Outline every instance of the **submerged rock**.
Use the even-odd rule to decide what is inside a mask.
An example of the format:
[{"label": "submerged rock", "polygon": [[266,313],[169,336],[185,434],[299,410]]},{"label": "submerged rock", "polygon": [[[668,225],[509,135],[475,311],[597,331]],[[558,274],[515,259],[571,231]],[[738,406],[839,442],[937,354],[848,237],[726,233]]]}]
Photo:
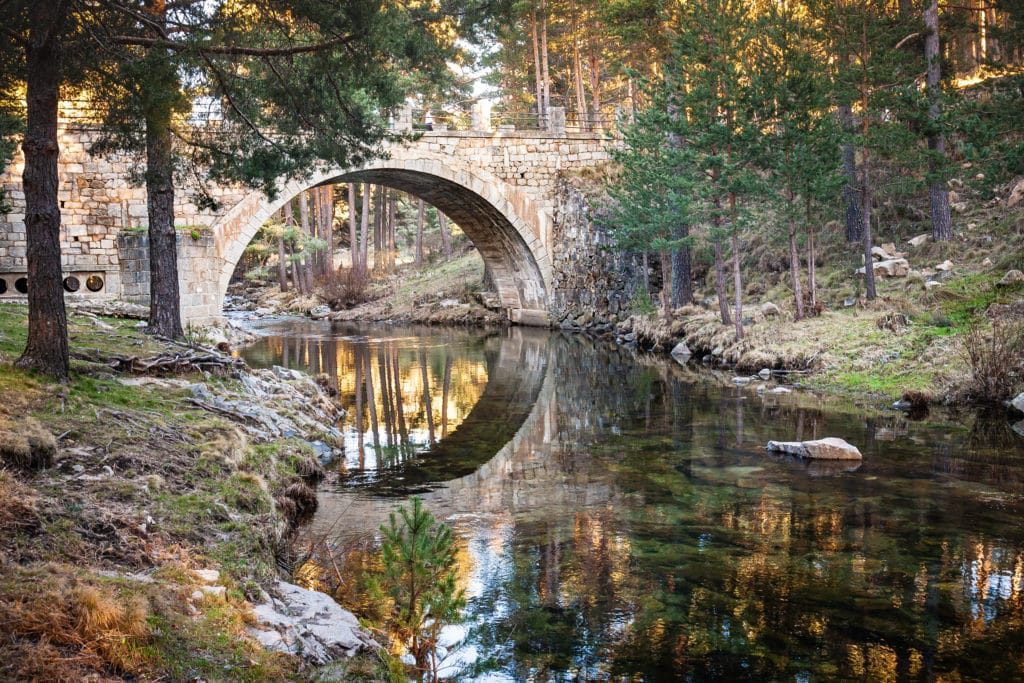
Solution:
[{"label": "submerged rock", "polygon": [[859,460],[863,457],[859,449],[840,438],[829,437],[817,440],[794,442],[785,442],[769,441],[766,447],[768,451],[785,453],[807,458],[829,460]]},{"label": "submerged rock", "polygon": [[249,629],[250,633],[269,650],[294,654],[313,664],[320,665],[339,658],[352,656],[362,651],[379,647],[360,626],[356,617],[336,603],[329,595],[277,580],[272,589],[274,594],[252,609],[258,625]]}]

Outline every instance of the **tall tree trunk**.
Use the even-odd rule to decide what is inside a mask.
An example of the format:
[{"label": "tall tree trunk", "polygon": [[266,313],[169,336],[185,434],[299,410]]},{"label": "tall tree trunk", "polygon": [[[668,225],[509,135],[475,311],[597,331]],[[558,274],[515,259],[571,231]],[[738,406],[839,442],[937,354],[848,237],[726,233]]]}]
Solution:
[{"label": "tall tree trunk", "polygon": [[544,120],[545,126],[550,125],[547,118],[550,110],[550,83],[549,60],[548,44],[547,37],[548,15],[546,0],[541,0],[540,6],[541,14],[541,57],[543,82]]},{"label": "tall tree trunk", "polygon": [[929,101],[928,115],[929,123],[928,146],[931,153],[929,161],[929,192],[932,223],[932,237],[937,241],[949,241],[953,237],[950,210],[949,195],[944,176],[946,157],[946,146],[945,137],[941,129],[941,62],[938,9],[937,0],[931,0],[925,10],[925,22],[927,33],[925,40],[925,56],[927,64],[926,81],[926,90]]},{"label": "tall tree trunk", "polygon": [[714,244],[715,266],[716,292],[721,321],[723,325],[728,325],[732,323],[729,311],[724,280],[724,268],[721,239],[715,239]]},{"label": "tall tree trunk", "polygon": [[388,236],[387,240],[388,260],[389,270],[394,269],[397,257],[396,246],[397,206],[397,200],[393,190],[389,190],[387,195],[388,213],[388,228],[387,232]]},{"label": "tall tree trunk", "polygon": [[815,231],[811,219],[811,200],[809,195],[805,197],[805,212],[808,236],[807,253],[808,286],[809,292],[809,303],[814,315],[818,314],[818,307],[816,283],[816,256]]},{"label": "tall tree trunk", "polygon": [[58,200],[58,159],[59,149],[57,132],[59,92],[63,69],[62,35],[70,3],[65,0],[29,4],[29,37],[26,49],[27,72],[26,85],[27,125],[23,143],[24,157],[23,185],[26,207],[25,221],[29,316],[26,348],[16,363],[19,367],[34,368],[58,380],[67,380],[69,370],[69,356],[66,314],[63,295],[60,232],[61,217]]},{"label": "tall tree trunk", "polygon": [[354,183],[348,183],[348,202],[349,224],[349,232],[351,259],[351,267],[353,271],[360,272],[359,257],[359,252],[357,234],[356,209],[356,187]]},{"label": "tall tree trunk", "polygon": [[319,233],[325,244],[325,248],[321,253],[319,274],[326,275],[334,271],[334,212],[335,208],[334,189],[333,185],[321,187],[321,221]]},{"label": "tall tree trunk", "polygon": [[424,259],[423,239],[424,235],[425,211],[425,204],[423,199],[418,199],[417,230],[415,240],[415,253],[414,262],[417,268],[422,267]]},{"label": "tall tree trunk", "polygon": [[574,81],[580,130],[589,130],[583,79],[582,64],[578,42],[578,27],[577,6],[575,0],[571,0],[570,4],[571,26],[571,38],[572,44]]},{"label": "tall tree trunk", "polygon": [[300,294],[306,294],[305,281],[301,271],[300,259],[295,249],[294,242],[289,242],[289,260],[291,269],[292,281],[296,291]]},{"label": "tall tree trunk", "polygon": [[374,268],[374,272],[382,272],[385,268],[385,259],[382,246],[383,242],[384,216],[384,201],[383,197],[384,191],[384,186],[377,186],[377,190],[374,194],[373,215]]},{"label": "tall tree trunk", "polygon": [[595,130],[601,130],[600,114],[601,106],[600,69],[600,58],[595,48],[594,43],[597,34],[598,28],[592,24],[588,47],[588,53],[589,74],[591,86],[592,112],[592,117],[590,129]]},{"label": "tall tree trunk", "polygon": [[543,80],[539,46],[538,29],[536,6],[531,6],[530,21],[534,59],[535,82],[538,123],[540,127],[543,127],[546,116],[546,112],[544,108],[543,87]]},{"label": "tall tree trunk", "polygon": [[[174,225],[174,193],[172,139],[172,117],[171,102],[166,96],[167,88],[177,81],[177,73],[165,48],[149,48],[145,58],[148,74],[142,85],[146,146],[146,183],[150,264],[150,302],[149,333],[176,339],[184,337],[181,324],[180,301],[177,260],[177,237]],[[166,22],[166,9],[164,0],[147,0],[145,6],[154,23],[163,26]]]},{"label": "tall tree trunk", "polygon": [[671,255],[668,249],[662,249],[659,253],[660,264],[662,272],[662,287],[661,294],[662,314],[665,321],[671,318],[672,305],[671,307],[671,284],[672,280],[671,273]]},{"label": "tall tree trunk", "polygon": [[288,290],[288,281],[285,248],[283,235],[277,237],[278,267],[278,274],[280,291],[285,294]]},{"label": "tall tree trunk", "polygon": [[[692,272],[690,246],[684,245],[672,251],[672,308],[677,308],[691,303],[693,298],[692,285]],[[680,223],[673,228],[673,237],[677,239],[686,238],[689,232],[689,226],[685,223]]]},{"label": "tall tree trunk", "polygon": [[438,210],[437,215],[439,228],[442,244],[442,248],[446,259],[452,259],[452,250],[451,235],[449,229],[448,230],[447,218],[443,213]]},{"label": "tall tree trunk", "polygon": [[[299,194],[298,201],[300,225],[303,234],[309,237],[315,237],[311,223],[307,192],[304,191]],[[312,291],[312,287],[314,266],[314,256],[311,248],[306,247],[303,251],[303,262],[302,275],[304,279],[305,290],[308,293]]]},{"label": "tall tree trunk", "polygon": [[[843,190],[843,196],[845,207],[846,240],[851,243],[860,241],[862,237],[863,220],[860,209],[860,194],[857,184],[856,153],[852,142],[844,141],[840,147],[843,169],[843,174],[846,180]],[[846,137],[852,136],[854,128],[854,122],[852,108],[848,103],[838,107],[839,120]]]},{"label": "tall tree trunk", "polygon": [[369,214],[372,191],[370,183],[363,183],[361,202],[360,239],[360,254],[361,268],[362,272],[366,273],[368,268],[369,219]]},{"label": "tall tree trunk", "polygon": [[743,293],[741,265],[740,260],[740,245],[738,231],[734,226],[732,234],[733,266],[733,274],[735,294],[735,338],[737,342],[743,338],[742,313],[742,297]]},{"label": "tall tree trunk", "polygon": [[876,296],[875,280],[873,266],[871,222],[871,204],[872,200],[869,167],[866,150],[865,149],[862,173],[861,194],[861,211],[863,218],[862,240],[865,271],[865,295],[868,300],[874,300]]},{"label": "tall tree trunk", "polygon": [[[790,265],[796,311],[796,320],[801,320],[804,316],[804,305],[800,274],[799,256],[797,248],[796,235],[796,220],[790,220],[788,226]],[[790,203],[794,198],[790,192]]]}]

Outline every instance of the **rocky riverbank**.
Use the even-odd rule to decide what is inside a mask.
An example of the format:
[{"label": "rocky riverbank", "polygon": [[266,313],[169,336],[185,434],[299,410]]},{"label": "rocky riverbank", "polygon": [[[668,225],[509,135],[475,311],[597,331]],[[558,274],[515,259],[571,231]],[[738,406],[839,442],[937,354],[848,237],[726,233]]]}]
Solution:
[{"label": "rocky riverbank", "polygon": [[0,573],[0,678],[7,680],[310,680],[319,677],[329,659],[362,651],[365,655],[330,667],[332,680],[345,680],[350,668],[376,678],[375,644],[351,622],[347,634],[325,633],[317,598],[288,584],[291,529],[316,507],[316,484],[322,474],[320,461],[338,454],[340,409],[312,377],[283,368],[255,371],[215,347],[189,346],[156,340],[141,333],[135,320],[72,312],[69,318],[73,357],[72,380],[59,386],[9,365],[24,344],[25,308],[0,305]]}]

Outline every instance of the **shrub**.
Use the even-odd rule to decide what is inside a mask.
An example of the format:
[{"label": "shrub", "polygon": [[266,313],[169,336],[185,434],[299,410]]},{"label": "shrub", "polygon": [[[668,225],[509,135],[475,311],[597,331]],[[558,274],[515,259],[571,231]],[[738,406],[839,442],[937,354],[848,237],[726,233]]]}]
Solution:
[{"label": "shrub", "polygon": [[358,269],[339,269],[321,278],[318,287],[321,298],[333,309],[351,308],[371,300],[369,290],[370,278],[368,274]]},{"label": "shrub", "polygon": [[990,329],[986,329],[979,320],[975,320],[968,329],[964,338],[964,352],[970,371],[970,382],[966,390],[968,397],[982,403],[995,403],[1010,398],[1021,381],[1024,369],[1024,327],[1022,321],[1003,318],[994,318]]}]

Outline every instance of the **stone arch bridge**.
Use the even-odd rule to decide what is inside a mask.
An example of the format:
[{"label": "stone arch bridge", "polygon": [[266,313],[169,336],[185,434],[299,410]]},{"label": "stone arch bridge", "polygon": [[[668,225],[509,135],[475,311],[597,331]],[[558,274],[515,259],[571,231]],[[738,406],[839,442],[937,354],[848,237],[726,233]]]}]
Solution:
[{"label": "stone arch bridge", "polygon": [[[183,319],[201,325],[219,317],[228,282],[240,257],[260,226],[285,202],[309,187],[338,182],[370,182],[409,192],[438,208],[456,222],[472,241],[493,274],[502,307],[514,324],[548,325],[558,268],[553,230],[556,179],[561,173],[581,170],[606,163],[613,141],[600,133],[499,129],[495,131],[429,131],[411,143],[386,147],[386,156],[357,167],[323,170],[304,180],[285,183],[276,201],[244,187],[208,187],[221,206],[217,211],[199,209],[186,189],[178,190],[175,209],[179,233],[179,264]],[[148,300],[148,255],[145,241],[146,209],[144,188],[130,184],[131,173],[138,171],[136,158],[125,155],[91,156],[87,150],[97,133],[87,125],[64,121],[60,130],[60,201],[62,212],[62,249],[66,289],[79,285],[67,298],[121,299],[145,304]],[[24,297],[26,283],[24,197],[21,186],[22,159],[16,158],[0,177],[14,208],[0,223],[0,299]]]}]

